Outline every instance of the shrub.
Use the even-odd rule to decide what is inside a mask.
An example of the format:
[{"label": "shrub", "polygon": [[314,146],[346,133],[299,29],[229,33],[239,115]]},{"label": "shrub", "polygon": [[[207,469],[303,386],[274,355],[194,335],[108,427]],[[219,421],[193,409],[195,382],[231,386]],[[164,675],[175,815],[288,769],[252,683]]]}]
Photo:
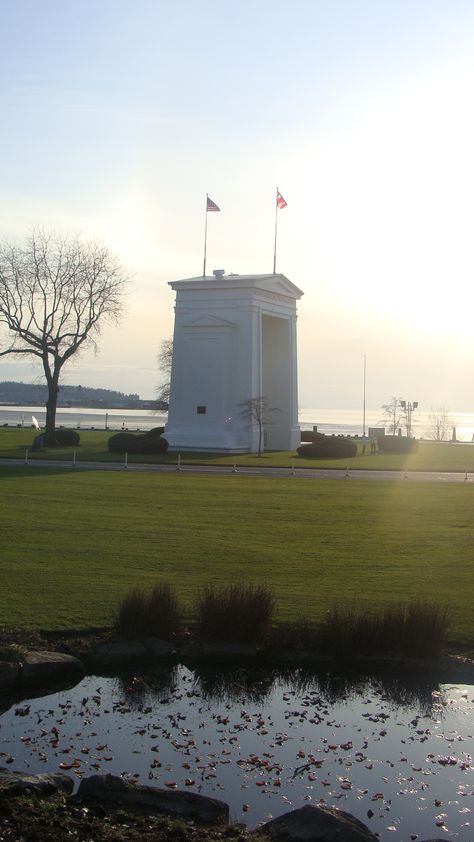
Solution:
[{"label": "shrub", "polygon": [[405,454],[415,452],[418,447],[418,440],[411,438],[399,436],[382,436],[377,438],[378,451],[381,453],[386,453]]},{"label": "shrub", "polygon": [[235,584],[219,588],[213,585],[206,586],[199,596],[197,606],[197,622],[200,633],[205,637],[211,640],[246,643],[262,641],[270,628],[275,606],[273,594],[266,586]]},{"label": "shrub", "polygon": [[272,627],[267,643],[269,649],[278,652],[286,650],[317,650],[319,646],[319,628],[315,622],[305,617],[301,617],[292,621],[282,621]]},{"label": "shrub", "polygon": [[151,627],[153,628],[153,634],[159,637],[170,638],[176,633],[179,622],[179,606],[177,597],[174,591],[168,583],[161,583],[154,587],[149,596],[148,609]]},{"label": "shrub", "polygon": [[315,442],[321,439],[325,439],[325,435],[316,431],[301,431],[301,442]]},{"label": "shrub", "polygon": [[158,454],[167,452],[168,448],[168,443],[166,439],[160,436],[150,436],[144,435],[142,436],[136,437],[133,446],[129,451],[130,453],[139,454]]},{"label": "shrub", "polygon": [[76,430],[67,428],[55,429],[55,438],[58,444],[62,446],[77,446],[80,441],[80,435]]},{"label": "shrub", "polygon": [[110,452],[126,453],[133,454],[152,454],[165,453],[168,448],[168,441],[155,433],[152,437],[150,434],[137,435],[127,432],[121,432],[112,436],[108,441],[108,448]]},{"label": "shrub", "polygon": [[118,631],[127,636],[139,636],[144,633],[145,620],[147,613],[146,608],[148,600],[147,594],[143,591],[139,589],[134,589],[127,594],[120,602],[114,620],[114,625]]},{"label": "shrub", "polygon": [[298,456],[305,458],[321,458],[344,457],[351,458],[357,455],[357,444],[350,439],[338,436],[330,437],[322,436],[321,439],[316,440],[311,443],[301,445],[297,450]]},{"label": "shrub", "polygon": [[108,446],[109,452],[123,453],[132,451],[137,437],[134,434],[126,432],[120,432],[115,434],[108,439]]},{"label": "shrub", "polygon": [[144,636],[144,635],[171,638],[177,630],[179,618],[179,609],[177,597],[171,587],[166,583],[161,583],[148,592],[138,589],[132,590],[121,600],[114,620],[114,624],[118,631],[129,637]]},{"label": "shrub", "polygon": [[145,432],[143,435],[145,437],[156,437],[161,435],[164,433],[165,427],[155,427],[150,430]]},{"label": "shrub", "polygon": [[336,606],[329,612],[319,629],[319,646],[321,653],[347,658],[356,656],[429,657],[440,656],[449,626],[447,609],[426,602],[416,601],[409,604],[399,604],[370,609],[349,609]]}]

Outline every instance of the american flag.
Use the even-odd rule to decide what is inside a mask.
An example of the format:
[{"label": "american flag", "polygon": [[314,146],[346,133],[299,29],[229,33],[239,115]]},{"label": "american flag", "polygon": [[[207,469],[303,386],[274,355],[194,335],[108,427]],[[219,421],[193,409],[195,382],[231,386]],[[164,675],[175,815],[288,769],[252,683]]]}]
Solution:
[{"label": "american flag", "polygon": [[207,196],[207,200],[206,211],[209,212],[220,212],[220,208]]},{"label": "american flag", "polygon": [[287,202],[286,201],[280,192],[277,189],[276,204],[278,209],[282,209],[287,206]]}]

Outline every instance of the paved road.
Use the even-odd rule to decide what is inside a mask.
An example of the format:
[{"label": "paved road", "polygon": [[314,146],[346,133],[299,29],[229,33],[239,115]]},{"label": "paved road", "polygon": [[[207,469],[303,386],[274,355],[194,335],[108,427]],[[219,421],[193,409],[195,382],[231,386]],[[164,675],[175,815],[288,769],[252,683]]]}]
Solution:
[{"label": "paved road", "polygon": [[462,472],[446,472],[374,470],[305,468],[247,467],[237,467],[236,471],[232,466],[185,465],[178,469],[177,465],[129,464],[126,468],[123,463],[93,462],[82,462],[73,463],[60,460],[46,460],[36,459],[27,461],[16,459],[0,459],[0,467],[5,466],[21,469],[25,467],[44,468],[63,470],[127,471],[131,473],[175,473],[179,470],[183,474],[204,474],[215,475],[236,474],[244,476],[257,476],[286,478],[290,477],[299,478],[345,480],[366,480],[416,482],[473,484],[474,474],[466,474]]}]

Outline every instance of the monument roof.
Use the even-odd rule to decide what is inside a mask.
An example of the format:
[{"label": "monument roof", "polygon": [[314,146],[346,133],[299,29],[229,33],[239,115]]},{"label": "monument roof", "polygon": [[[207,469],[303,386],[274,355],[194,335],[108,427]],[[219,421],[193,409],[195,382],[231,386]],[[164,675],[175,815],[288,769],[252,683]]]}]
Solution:
[{"label": "monument roof", "polygon": [[190,289],[249,288],[260,288],[269,291],[273,291],[288,295],[293,298],[300,298],[304,293],[283,274],[278,273],[243,275],[231,273],[232,274],[215,277],[214,275],[204,277],[200,276],[181,280],[171,281],[168,284],[175,290]]}]

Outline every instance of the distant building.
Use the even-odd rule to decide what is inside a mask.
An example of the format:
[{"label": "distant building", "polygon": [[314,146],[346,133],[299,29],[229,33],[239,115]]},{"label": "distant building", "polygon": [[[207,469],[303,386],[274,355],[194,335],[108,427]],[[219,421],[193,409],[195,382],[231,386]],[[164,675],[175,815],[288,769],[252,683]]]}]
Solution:
[{"label": "distant building", "polygon": [[385,428],[381,427],[369,427],[368,430],[368,437],[371,438],[377,438],[384,437],[385,435]]},{"label": "distant building", "polygon": [[172,451],[192,450],[230,452],[258,451],[259,431],[257,421],[242,416],[243,405],[250,400],[264,397],[267,406],[273,410],[265,427],[265,447],[271,450],[294,450],[300,442],[300,430],[298,425],[296,301],[304,294],[282,274],[254,275],[227,275],[218,270],[212,276],[169,282],[176,293],[175,321],[169,411],[165,434]]}]

